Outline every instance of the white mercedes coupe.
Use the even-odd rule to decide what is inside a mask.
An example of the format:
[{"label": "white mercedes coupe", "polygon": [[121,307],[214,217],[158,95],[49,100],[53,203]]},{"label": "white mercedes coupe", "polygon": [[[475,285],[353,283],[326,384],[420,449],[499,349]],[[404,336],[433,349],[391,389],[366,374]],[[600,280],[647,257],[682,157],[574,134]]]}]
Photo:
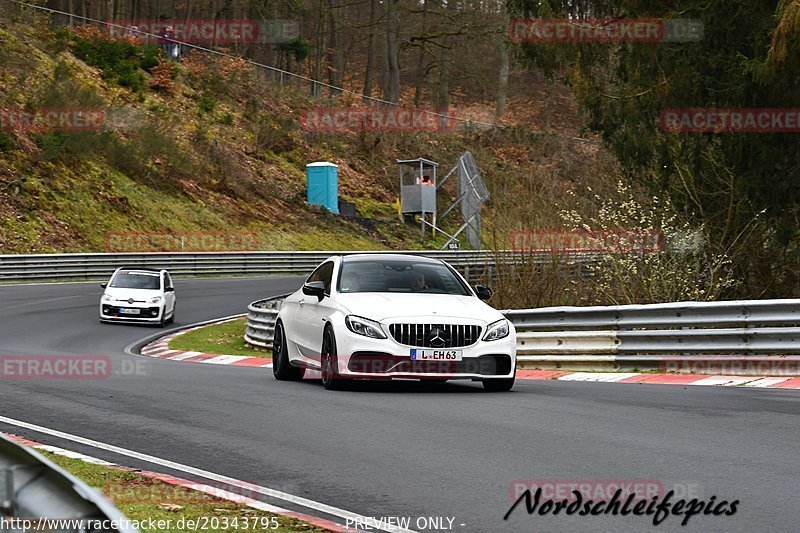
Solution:
[{"label": "white mercedes coupe", "polygon": [[329,258],[316,268],[299,290],[284,300],[276,321],[273,345],[273,371],[276,379],[289,381],[302,379],[306,368],[320,371],[325,389],[337,389],[347,379],[416,379],[440,381],[467,379],[481,382],[487,391],[508,391],[514,386],[516,361],[516,337],[513,325],[498,311],[483,302],[491,297],[491,289],[479,285],[472,289],[462,276],[446,262],[418,256],[393,254],[354,254]]}]

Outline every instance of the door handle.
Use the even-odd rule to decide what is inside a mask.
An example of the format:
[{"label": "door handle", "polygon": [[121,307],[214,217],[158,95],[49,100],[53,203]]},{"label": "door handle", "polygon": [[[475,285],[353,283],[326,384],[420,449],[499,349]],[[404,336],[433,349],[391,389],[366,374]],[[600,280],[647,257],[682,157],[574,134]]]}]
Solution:
[{"label": "door handle", "polygon": [[300,299],[298,302],[299,305],[303,306],[304,304],[304,299]]}]

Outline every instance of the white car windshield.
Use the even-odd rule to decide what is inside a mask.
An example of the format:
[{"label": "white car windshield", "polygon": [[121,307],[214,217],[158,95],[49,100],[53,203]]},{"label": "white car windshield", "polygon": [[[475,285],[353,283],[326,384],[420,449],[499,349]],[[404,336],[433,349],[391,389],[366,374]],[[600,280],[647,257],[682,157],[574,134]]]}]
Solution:
[{"label": "white car windshield", "polygon": [[371,292],[450,294],[457,295],[471,295],[468,289],[446,265],[439,263],[392,260],[368,260],[348,261],[344,260],[342,266],[337,290],[342,293]]},{"label": "white car windshield", "polygon": [[155,273],[120,272],[115,275],[109,286],[113,288],[141,289],[158,290],[160,287],[160,275]]}]

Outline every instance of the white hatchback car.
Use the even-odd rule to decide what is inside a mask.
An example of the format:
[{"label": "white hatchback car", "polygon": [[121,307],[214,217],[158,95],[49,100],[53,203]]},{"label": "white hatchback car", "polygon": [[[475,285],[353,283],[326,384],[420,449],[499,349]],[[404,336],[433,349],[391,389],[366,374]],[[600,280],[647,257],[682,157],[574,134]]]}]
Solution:
[{"label": "white hatchback car", "polygon": [[105,290],[100,303],[100,321],[105,322],[127,322],[157,324],[163,327],[167,323],[173,322],[175,317],[176,300],[174,287],[168,271],[143,268],[118,268],[107,283],[100,284]]},{"label": "white hatchback car", "polygon": [[300,290],[285,299],[277,317],[273,345],[273,373],[278,380],[297,380],[303,377],[306,368],[321,371],[323,385],[329,389],[337,388],[346,379],[375,379],[410,378],[440,381],[463,379],[481,381],[488,391],[507,391],[513,387],[516,367],[516,339],[514,327],[502,314],[482,301],[491,297],[491,290],[482,286],[471,287],[457,271],[443,261],[417,256],[393,254],[356,254],[330,257],[310,275]]}]

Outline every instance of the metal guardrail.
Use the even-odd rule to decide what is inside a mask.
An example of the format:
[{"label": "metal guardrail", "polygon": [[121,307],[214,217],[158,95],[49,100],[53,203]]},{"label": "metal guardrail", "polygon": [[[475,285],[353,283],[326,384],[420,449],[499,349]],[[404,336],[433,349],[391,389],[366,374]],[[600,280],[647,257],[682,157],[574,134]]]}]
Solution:
[{"label": "metal guardrail", "polygon": [[[502,311],[517,329],[517,358],[519,367],[536,368],[558,368],[574,370],[623,370],[700,371],[704,369],[745,374],[770,375],[800,375],[800,333],[800,299],[708,302],[679,302],[659,304],[585,307],[559,307]],[[248,307],[247,331],[245,340],[252,345],[265,349],[271,347],[275,319],[283,296],[255,302]]]},{"label": "metal guardrail", "polygon": [[[23,531],[23,524],[27,523],[28,530],[55,531],[118,531],[122,533],[138,533],[122,513],[96,489],[92,488],[35,451],[20,445],[0,434],[0,529]],[[69,519],[70,525],[64,526]]]},{"label": "metal guardrail", "polygon": [[676,302],[659,304],[598,307],[562,307],[503,311],[517,329],[519,364],[529,367],[595,370],[599,368],[676,371],[683,369],[737,371],[742,374],[799,375],[800,349],[800,299],[709,302]]},{"label": "metal guardrail", "polygon": [[[108,278],[115,269],[121,266],[133,266],[168,269],[174,276],[267,275],[301,275],[309,273],[326,258],[333,255],[359,253],[392,253],[421,255],[443,259],[469,276],[481,274],[487,269],[491,270],[497,258],[513,260],[519,253],[506,251],[313,251],[260,251],[256,252],[152,253],[128,253],[0,255],[0,283],[36,280],[103,280]],[[545,261],[545,253],[540,260]]]},{"label": "metal guardrail", "polygon": [[272,348],[272,343],[274,336],[274,328],[282,300],[289,295],[283,295],[254,302],[248,305],[248,309],[246,330],[244,338],[246,344],[258,350],[268,350]]}]

